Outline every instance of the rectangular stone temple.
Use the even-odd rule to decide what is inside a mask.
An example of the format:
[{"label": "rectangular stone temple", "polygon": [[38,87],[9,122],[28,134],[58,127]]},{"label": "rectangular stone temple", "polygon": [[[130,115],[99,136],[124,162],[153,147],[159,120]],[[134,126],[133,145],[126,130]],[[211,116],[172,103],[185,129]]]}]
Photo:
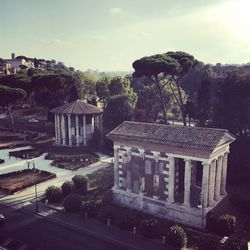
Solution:
[{"label": "rectangular stone temple", "polygon": [[114,175],[113,202],[117,204],[142,211],[159,217],[168,219],[180,223],[199,228],[204,228],[206,224],[206,214],[217,205],[226,195],[227,164],[229,151],[229,145],[235,140],[234,136],[224,129],[192,127],[135,122],[131,122],[125,121],[106,136],[114,141]]}]

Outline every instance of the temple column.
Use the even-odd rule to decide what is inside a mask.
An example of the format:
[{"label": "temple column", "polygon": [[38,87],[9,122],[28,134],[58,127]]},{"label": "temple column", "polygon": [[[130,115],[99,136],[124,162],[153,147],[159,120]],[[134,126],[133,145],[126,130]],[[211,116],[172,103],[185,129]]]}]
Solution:
[{"label": "temple column", "polygon": [[209,206],[213,206],[214,205],[215,191],[215,178],[216,168],[216,164],[217,160],[213,160],[210,167],[209,184]]},{"label": "temple column", "polygon": [[58,144],[61,144],[62,137],[61,124],[60,116],[61,115],[57,114],[57,132],[58,140]]},{"label": "temple column", "polygon": [[155,173],[153,177],[154,189],[154,191],[153,198],[158,199],[159,199],[159,184],[160,180],[159,175],[159,169],[158,165],[160,153],[155,151],[151,152],[153,153],[155,162]]},{"label": "temple column", "polygon": [[119,187],[119,153],[118,155],[119,151],[119,146],[115,145],[114,146],[114,188],[118,189]]},{"label": "temple column", "polygon": [[169,176],[168,193],[168,203],[172,203],[175,202],[174,196],[175,188],[175,161],[174,157],[169,156],[168,158],[169,164]]},{"label": "temple column", "polygon": [[87,116],[83,115],[83,141],[85,146],[87,144],[86,135],[86,117]]},{"label": "temple column", "polygon": [[222,162],[222,171],[221,186],[221,193],[222,195],[226,195],[227,194],[226,189],[227,172],[227,166],[228,156],[228,152],[227,152],[223,155]]},{"label": "temple column", "polygon": [[217,168],[215,182],[215,199],[216,201],[220,200],[221,196],[220,195],[221,191],[221,187],[222,171],[222,157],[221,155],[218,159],[217,164]]},{"label": "temple column", "polygon": [[191,179],[191,160],[186,160],[185,158],[184,162],[185,160],[185,178],[184,185],[185,183],[184,188],[184,205],[189,206],[190,206],[190,195]]},{"label": "temple column", "polygon": [[55,112],[55,134],[56,144],[60,143],[58,141],[58,117],[56,116],[58,116]]},{"label": "temple column", "polygon": [[62,144],[65,145],[66,145],[66,131],[65,126],[66,128],[65,123],[65,118],[64,114],[61,114],[61,124],[62,138]]},{"label": "temple column", "polygon": [[68,119],[68,130],[69,142],[69,146],[72,146],[72,135],[71,120],[71,114],[69,114],[67,115]]},{"label": "temple column", "polygon": [[203,167],[202,184],[202,191],[201,195],[202,207],[205,207],[205,209],[208,205],[208,201],[209,185],[209,180],[210,164],[207,162],[202,162]]},{"label": "temple column", "polygon": [[79,146],[79,119],[77,113],[76,116],[76,146]]}]

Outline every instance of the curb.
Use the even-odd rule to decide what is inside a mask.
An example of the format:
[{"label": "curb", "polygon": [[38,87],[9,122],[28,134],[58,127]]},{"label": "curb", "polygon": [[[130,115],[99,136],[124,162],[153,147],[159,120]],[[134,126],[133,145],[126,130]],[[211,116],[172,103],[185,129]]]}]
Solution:
[{"label": "curb", "polygon": [[22,207],[23,210],[31,214],[33,214],[43,218],[49,221],[54,222],[61,225],[65,227],[70,227],[75,230],[79,232],[83,232],[91,236],[104,240],[108,242],[114,243],[119,246],[129,248],[127,249],[134,250],[142,250],[127,243],[121,242],[123,241],[116,240],[112,238],[105,236],[102,235],[98,233],[93,232],[88,230],[74,225],[69,223],[60,221],[55,219],[49,218],[39,213],[34,212],[29,210],[24,207]]}]

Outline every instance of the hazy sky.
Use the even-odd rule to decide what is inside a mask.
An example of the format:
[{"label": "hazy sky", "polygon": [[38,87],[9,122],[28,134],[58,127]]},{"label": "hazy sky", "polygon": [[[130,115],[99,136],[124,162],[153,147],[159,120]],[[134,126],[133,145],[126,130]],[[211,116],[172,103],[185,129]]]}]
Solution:
[{"label": "hazy sky", "polygon": [[51,59],[64,62],[68,65],[83,70],[89,69],[110,70],[132,70],[131,65],[133,61],[143,56],[166,52],[170,50],[179,50],[191,53],[198,59],[207,63],[246,63],[250,61],[250,0],[21,0],[0,0],[0,57],[9,58],[11,52],[32,57]]}]

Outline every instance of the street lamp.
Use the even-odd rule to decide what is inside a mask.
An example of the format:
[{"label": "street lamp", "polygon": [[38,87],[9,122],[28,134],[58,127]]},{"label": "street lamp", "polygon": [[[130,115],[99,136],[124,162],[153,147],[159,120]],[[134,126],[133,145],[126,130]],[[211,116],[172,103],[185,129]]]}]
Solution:
[{"label": "street lamp", "polygon": [[[37,189],[37,185],[35,180],[35,200],[36,210],[34,211],[38,212],[38,204]],[[35,168],[35,164],[33,159],[32,162],[33,166],[33,170],[34,174],[36,169]]]}]

